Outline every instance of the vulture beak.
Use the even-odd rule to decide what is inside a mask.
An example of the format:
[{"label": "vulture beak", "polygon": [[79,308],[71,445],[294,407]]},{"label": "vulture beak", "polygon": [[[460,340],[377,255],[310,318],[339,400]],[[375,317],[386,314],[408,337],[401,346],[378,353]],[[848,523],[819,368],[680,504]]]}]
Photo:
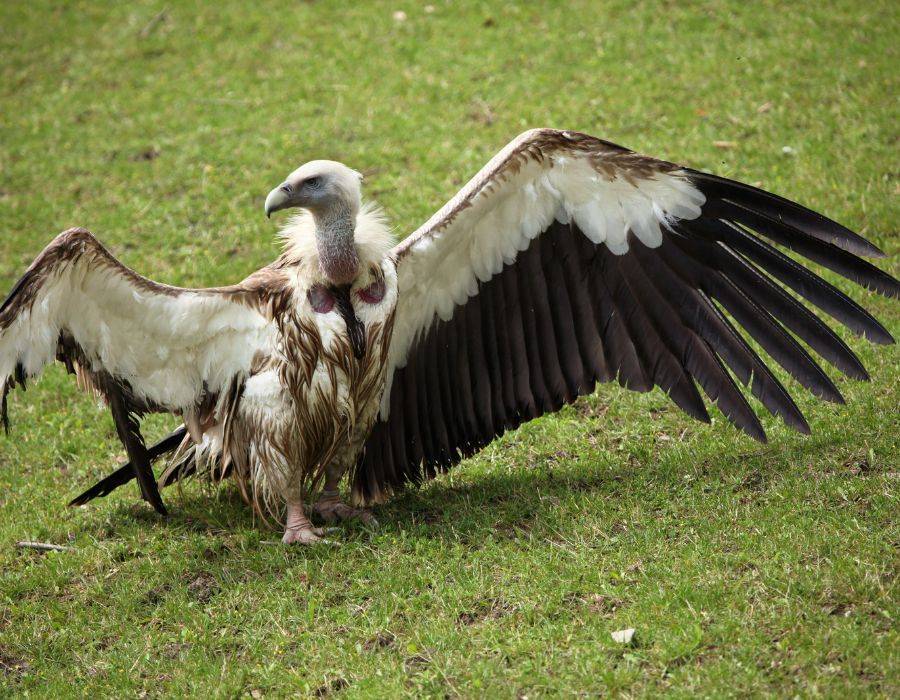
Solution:
[{"label": "vulture beak", "polygon": [[273,212],[293,206],[292,201],[293,188],[288,183],[284,183],[270,192],[265,201],[265,212],[268,219]]}]

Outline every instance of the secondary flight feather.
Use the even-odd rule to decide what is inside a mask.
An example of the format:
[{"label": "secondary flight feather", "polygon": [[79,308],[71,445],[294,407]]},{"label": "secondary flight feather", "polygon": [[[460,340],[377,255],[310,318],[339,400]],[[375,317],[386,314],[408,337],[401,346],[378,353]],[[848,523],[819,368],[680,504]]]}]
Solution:
[{"label": "secondary flight feather", "polygon": [[[374,518],[365,506],[385,500],[396,490],[445,470],[519,424],[557,409],[610,380],[640,392],[659,386],[689,415],[708,422],[707,399],[750,436],[765,441],[764,429],[748,402],[747,392],[791,427],[807,434],[811,428],[789,393],[748,341],[753,340],[797,381],[821,399],[844,402],[836,385],[817,363],[814,353],[853,379],[869,378],[857,356],[808,305],[875,343],[893,343],[889,331],[847,295],[795,260],[803,257],[879,294],[897,298],[899,281],[862,258],[883,256],[875,246],[845,227],[805,207],[753,187],[640,154],[585,134],[537,128],[513,140],[424,225],[393,248],[380,210],[362,203],[358,173],[333,161],[314,161],[299,168],[266,197],[266,214],[293,207],[303,210],[284,228],[285,250],[275,262],[232,287],[192,290],[157,284],[120,265],[85,229],[65,231],[37,258],[0,309],[0,375],[5,423],[8,391],[57,358],[108,402],[131,461],[72,502],[83,503],[137,477],[143,497],[163,512],[159,488],[195,472],[236,480],[247,502],[285,523],[284,542],[314,542],[323,532],[309,521],[304,501],[323,519]],[[180,415],[184,425],[150,449],[144,445],[137,419],[152,410]],[[349,474],[353,506],[340,500],[339,483]],[[157,484],[150,464],[167,454],[170,459]]]}]

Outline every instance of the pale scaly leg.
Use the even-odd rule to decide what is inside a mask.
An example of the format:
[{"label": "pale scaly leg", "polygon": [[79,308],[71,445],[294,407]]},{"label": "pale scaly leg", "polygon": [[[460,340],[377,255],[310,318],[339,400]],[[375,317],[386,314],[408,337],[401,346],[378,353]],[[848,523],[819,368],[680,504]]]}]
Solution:
[{"label": "pale scaly leg", "polygon": [[313,512],[327,522],[343,521],[357,519],[364,524],[373,527],[377,527],[378,523],[371,511],[364,509],[355,508],[343,502],[340,498],[338,486],[344,470],[336,466],[327,468],[325,484],[319,498],[313,506]]},{"label": "pale scaly leg", "polygon": [[281,542],[287,544],[297,543],[302,544],[310,544],[322,541],[322,536],[327,534],[326,529],[314,527],[305,514],[302,501],[288,502],[285,531]]}]

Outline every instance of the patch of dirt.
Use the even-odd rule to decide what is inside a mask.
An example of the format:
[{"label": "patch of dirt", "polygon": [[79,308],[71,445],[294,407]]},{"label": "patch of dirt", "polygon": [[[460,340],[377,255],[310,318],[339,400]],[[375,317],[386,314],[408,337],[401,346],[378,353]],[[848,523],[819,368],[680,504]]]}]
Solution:
[{"label": "patch of dirt", "polygon": [[477,602],[473,610],[461,612],[458,616],[458,622],[463,625],[472,625],[483,621],[499,619],[511,614],[516,611],[516,607],[509,603],[498,598],[489,598]]},{"label": "patch of dirt", "polygon": [[759,568],[754,562],[743,562],[736,566],[735,570],[737,574],[755,577],[759,574]]},{"label": "patch of dirt", "polygon": [[431,659],[424,655],[420,654],[416,654],[408,657],[403,661],[404,670],[408,673],[414,673],[422,670],[431,664]]},{"label": "patch of dirt", "polygon": [[625,605],[623,600],[612,596],[595,593],[587,594],[569,593],[564,598],[564,602],[580,607],[583,606],[591,613],[603,616],[610,616]]},{"label": "patch of dirt", "polygon": [[207,547],[201,552],[201,556],[204,560],[209,561],[216,561],[223,553],[224,549],[223,545],[214,549],[211,547]]},{"label": "patch of dirt", "polygon": [[734,490],[736,491],[740,490],[757,491],[763,490],[765,483],[763,476],[758,470],[753,470],[744,476],[739,486]]},{"label": "patch of dirt", "polygon": [[550,465],[568,462],[575,460],[575,455],[568,451],[560,449],[555,451],[552,455],[547,458],[547,464]]},{"label": "patch of dirt", "polygon": [[396,636],[392,633],[388,631],[381,631],[363,643],[363,648],[368,651],[386,648],[393,646],[396,641]]},{"label": "patch of dirt", "polygon": [[156,606],[163,602],[167,594],[171,589],[171,584],[164,584],[153,588],[144,595],[141,601],[144,604],[152,606]]},{"label": "patch of dirt", "polygon": [[825,610],[830,616],[844,617],[848,617],[852,614],[853,606],[847,602],[840,602],[834,605],[827,606]]},{"label": "patch of dirt", "polygon": [[312,692],[315,697],[324,697],[348,688],[351,684],[345,678],[339,677],[325,683]]},{"label": "patch of dirt", "polygon": [[607,529],[607,533],[611,535],[620,535],[628,533],[628,524],[625,522],[617,520],[610,524],[610,525]]},{"label": "patch of dirt", "polygon": [[593,613],[601,615],[610,615],[623,606],[623,600],[614,597],[598,594],[591,594],[586,602],[588,610]]},{"label": "patch of dirt", "polygon": [[214,577],[209,572],[202,572],[198,574],[189,582],[187,587],[189,594],[199,602],[204,604],[210,601],[220,590],[220,586]]},{"label": "patch of dirt", "polygon": [[131,160],[136,161],[151,161],[156,159],[160,154],[160,150],[154,146],[152,146],[137,153],[131,157]]},{"label": "patch of dirt", "polygon": [[873,463],[874,459],[874,455],[867,453],[865,455],[852,457],[844,462],[844,466],[852,476],[865,476],[872,472],[877,471],[877,465]]},{"label": "patch of dirt", "polygon": [[5,647],[0,646],[0,676],[5,677],[9,677],[20,678],[26,675],[30,671],[31,665],[23,658],[17,656],[8,651]]},{"label": "patch of dirt", "polygon": [[166,658],[173,660],[178,659],[191,648],[191,643],[180,643],[174,642],[166,644],[163,648],[162,653]]}]

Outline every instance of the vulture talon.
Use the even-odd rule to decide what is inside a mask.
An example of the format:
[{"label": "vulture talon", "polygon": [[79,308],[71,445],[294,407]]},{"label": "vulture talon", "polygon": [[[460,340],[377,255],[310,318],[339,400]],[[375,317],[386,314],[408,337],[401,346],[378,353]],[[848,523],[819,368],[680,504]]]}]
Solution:
[{"label": "vulture talon", "polygon": [[342,521],[358,520],[365,525],[373,528],[378,527],[378,522],[371,511],[365,509],[355,508],[345,503],[336,495],[324,495],[313,505],[312,512],[326,522],[331,523]]},{"label": "vulture talon", "polygon": [[325,528],[309,527],[286,529],[282,539],[282,544],[299,544],[306,545],[319,543],[326,544],[337,544],[337,543],[324,537],[327,533]]},{"label": "vulture talon", "polygon": [[307,517],[302,503],[288,503],[285,531],[282,540],[283,544],[313,544],[317,543],[338,544],[325,538],[325,536],[333,533],[334,528],[314,527]]}]

